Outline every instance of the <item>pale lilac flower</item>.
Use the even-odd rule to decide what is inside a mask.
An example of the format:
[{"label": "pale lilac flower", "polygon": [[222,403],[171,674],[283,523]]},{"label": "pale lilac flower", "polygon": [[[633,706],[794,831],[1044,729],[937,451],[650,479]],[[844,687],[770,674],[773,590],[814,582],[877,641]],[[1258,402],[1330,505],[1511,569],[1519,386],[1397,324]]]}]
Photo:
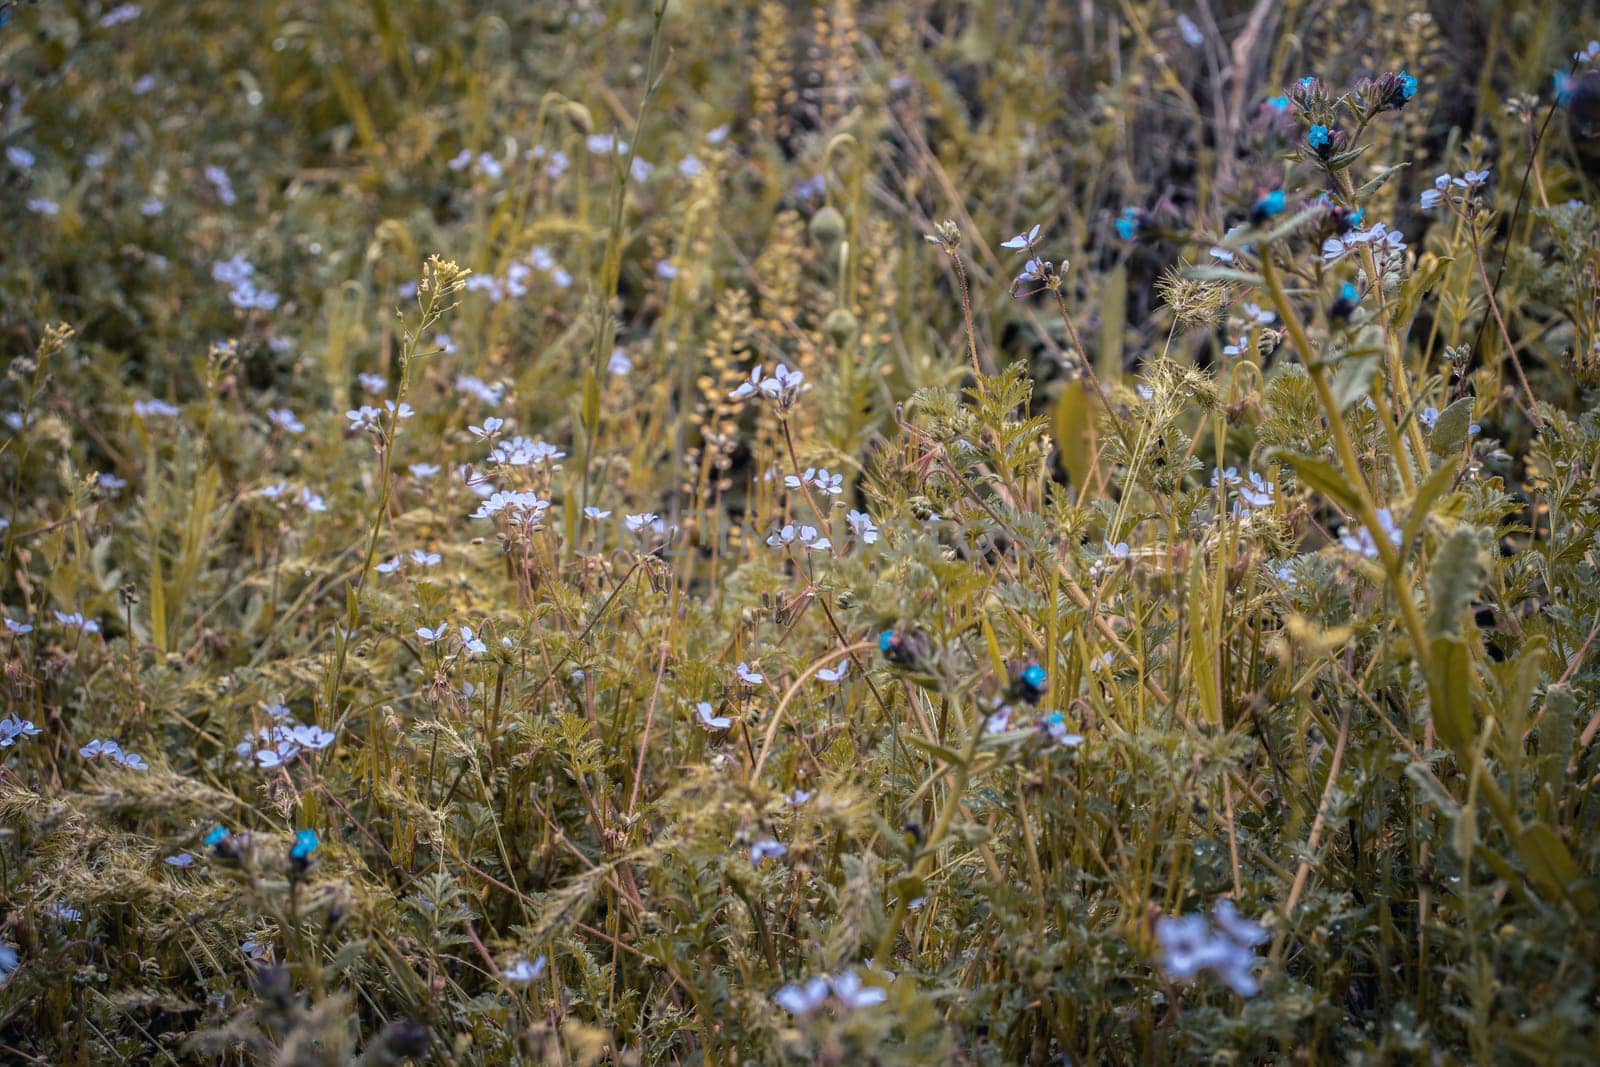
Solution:
[{"label": "pale lilac flower", "polygon": [[1204,37],[1202,32],[1196,24],[1188,15],[1179,13],[1177,22],[1180,34],[1185,43],[1191,47],[1198,47],[1204,43]]},{"label": "pale lilac flower", "polygon": [[26,171],[31,169],[35,164],[36,158],[32,152],[21,146],[13,145],[5,149],[6,160],[20,170]]},{"label": "pale lilac flower", "polygon": [[160,216],[165,210],[165,203],[157,197],[148,197],[140,203],[139,210],[142,217],[153,218]]},{"label": "pale lilac flower", "polygon": [[460,632],[463,648],[468,654],[479,655],[486,653],[487,647],[483,641],[475,636],[470,627],[462,626]]},{"label": "pale lilac flower", "polygon": [[434,644],[449,634],[450,627],[447,622],[442,621],[436,628],[420,627],[415,631],[417,636],[427,644]]},{"label": "pale lilac flower", "polygon": [[473,158],[473,153],[468,149],[463,148],[453,157],[447,162],[447,166],[450,170],[458,172],[471,165]]},{"label": "pale lilac flower", "polygon": [[145,95],[154,90],[158,83],[154,75],[146,74],[136,80],[129,88],[135,97]]},{"label": "pale lilac flower", "polygon": [[1242,306],[1242,310],[1246,318],[1253,323],[1261,325],[1271,325],[1276,319],[1276,314],[1272,311],[1263,309],[1254,303],[1246,302]]},{"label": "pale lilac flower", "polygon": [[538,980],[546,970],[547,960],[545,956],[541,955],[531,963],[524,959],[518,959],[502,970],[502,975],[506,980],[515,984],[526,985]]},{"label": "pale lilac flower", "polygon": [[336,734],[314,725],[297,725],[288,728],[288,735],[293,742],[303,748],[320,751],[332,745],[336,739]]},{"label": "pale lilac flower", "polygon": [[1419,413],[1418,418],[1424,427],[1430,430],[1434,429],[1439,413],[1438,408],[1431,406],[1427,406]]},{"label": "pale lilac flower", "polygon": [[267,414],[268,420],[276,427],[291,435],[299,435],[305,431],[305,427],[292,410],[287,408],[269,410]]},{"label": "pale lilac flower", "polygon": [[298,497],[299,502],[305,511],[316,514],[325,513],[328,509],[325,499],[306,487],[302,487]]},{"label": "pale lilac flower", "polygon": [[610,355],[608,363],[608,371],[612,376],[625,377],[633,370],[634,364],[621,347],[615,347]]},{"label": "pale lilac flower", "polygon": [[751,845],[749,855],[752,865],[758,867],[768,858],[779,858],[786,854],[788,848],[774,839],[769,837],[758,840]]},{"label": "pale lilac flower", "polygon": [[4,621],[9,634],[18,636],[33,632],[34,627],[30,624],[19,621],[6,617]]},{"label": "pale lilac flower", "polygon": [[182,869],[192,866],[196,860],[190,853],[179,853],[174,855],[166,857],[163,862],[166,864],[175,868]]},{"label": "pale lilac flower", "polygon": [[824,683],[837,684],[849,673],[850,663],[849,658],[843,658],[838,663],[837,667],[831,668],[822,668],[817,671],[815,676]]},{"label": "pale lilac flower", "polygon": [[586,506],[583,510],[584,517],[592,521],[600,521],[610,517],[612,513],[610,510],[604,510],[594,506]]},{"label": "pale lilac flower", "polygon": [[401,562],[399,557],[392,557],[382,563],[375,565],[374,569],[379,573],[387,575],[397,572],[401,566]]},{"label": "pale lilac flower", "polygon": [[874,522],[868,514],[857,510],[850,510],[846,516],[846,522],[851,533],[863,543],[868,545],[876,543],[879,539],[879,531]]},{"label": "pale lilac flower", "polygon": [[[1352,532],[1347,526],[1340,529],[1340,543],[1346,550],[1369,559],[1377,559],[1381,555],[1373,533],[1364,526]],[[1381,530],[1394,546],[1399,547],[1403,535],[1401,530],[1395,523],[1389,508],[1378,509],[1377,516]]]},{"label": "pale lilac flower", "polygon": [[501,428],[505,426],[505,419],[492,416],[485,419],[481,426],[475,425],[469,426],[469,432],[481,439],[489,439],[495,436]]},{"label": "pale lilac flower", "polygon": [[138,5],[131,3],[124,3],[112,8],[100,17],[97,24],[103,28],[111,28],[137,19],[141,13],[141,9]]},{"label": "pale lilac flower", "polygon": [[205,178],[212,186],[220,202],[226,206],[232,206],[238,201],[232,186],[230,177],[221,167],[214,165],[207,165],[203,171]]},{"label": "pale lilac flower", "polygon": [[429,567],[438,565],[442,561],[442,557],[439,553],[427,551],[423,549],[413,549],[410,553],[410,558],[413,563],[419,566]]},{"label": "pale lilac flower", "polygon": [[424,463],[418,463],[409,465],[408,470],[411,476],[419,480],[429,479],[438,474],[441,468],[438,464]]},{"label": "pale lilac flower", "polygon": [[825,1003],[830,993],[829,981],[825,978],[815,977],[802,984],[789,984],[782,987],[773,995],[773,1000],[782,1008],[794,1016],[805,1016],[815,1011]]},{"label": "pale lilac flower", "polygon": [[53,613],[58,624],[66,627],[78,629],[82,632],[91,634],[100,632],[99,623],[91,619],[87,619],[79,612],[68,613],[56,610]]},{"label": "pale lilac flower", "polygon": [[347,411],[346,417],[350,424],[348,429],[353,432],[365,431],[370,432],[379,432],[381,423],[382,411],[369,405],[363,405],[358,408]]},{"label": "pale lilac flower", "polygon": [[410,404],[406,402],[401,402],[397,408],[393,401],[389,400],[384,400],[384,408],[391,416],[395,416],[399,419],[404,420],[412,418],[415,414],[414,410]]},{"label": "pale lilac flower", "polygon": [[1000,247],[1010,250],[1031,250],[1038,242],[1041,232],[1041,227],[1037,224],[1031,226],[1031,230],[1023,232],[1001,243]]},{"label": "pale lilac flower", "polygon": [[31,721],[25,720],[14,714],[0,720],[0,748],[7,748],[12,746],[17,740],[38,735],[40,731]]},{"label": "pale lilac flower", "polygon": [[602,133],[588,136],[585,143],[588,151],[594,154],[614,154],[626,155],[629,150],[629,143],[609,133]]},{"label": "pale lilac flower", "polygon": [[756,686],[762,684],[765,679],[763,673],[753,667],[748,663],[742,661],[736,665],[735,672],[741,681],[750,686]]},{"label": "pale lilac flower", "polygon": [[813,792],[797,788],[785,798],[785,802],[791,807],[796,808],[802,807],[814,796]]},{"label": "pale lilac flower", "polygon": [[55,201],[46,197],[32,197],[25,200],[25,207],[31,212],[49,217],[58,216],[60,209],[59,204]]},{"label": "pale lilac flower", "polygon": [[491,386],[475,376],[461,375],[454,380],[457,391],[472,397],[491,407],[497,407],[505,400],[506,386],[498,384]]},{"label": "pale lilac flower", "polygon": [[883,1002],[888,994],[880,987],[863,984],[858,974],[852,971],[844,973],[832,979],[831,986],[833,994],[843,1008],[850,1010],[877,1005]]},{"label": "pale lilac flower", "polygon": [[357,373],[357,381],[366,393],[375,395],[383,393],[387,388],[388,384],[387,379],[381,375],[370,373]]},{"label": "pale lilac flower", "polygon": [[80,910],[73,908],[58,900],[50,903],[43,910],[45,915],[50,918],[65,923],[76,923],[82,921],[82,914]]},{"label": "pale lilac flower", "polygon": [[[457,347],[450,334],[443,332],[439,332],[434,335],[433,341],[440,354],[453,354],[457,351]],[[500,402],[496,399],[495,403]]]},{"label": "pale lilac flower", "polygon": [[144,419],[155,417],[174,418],[180,414],[179,409],[166,401],[158,399],[137,401],[133,405],[133,410],[135,414]]},{"label": "pale lilac flower", "polygon": [[984,731],[988,736],[1003,733],[1009,728],[1014,709],[1008,704],[1002,704],[986,717]]},{"label": "pale lilac flower", "polygon": [[1273,506],[1275,485],[1267,481],[1258,473],[1253,471],[1248,473],[1247,479],[1236,488],[1236,492],[1245,505],[1254,509],[1263,509]]},{"label": "pale lilac flower", "polygon": [[262,702],[259,706],[262,712],[266,714],[271,718],[280,720],[288,718],[291,714],[290,708],[278,702]]},{"label": "pale lilac flower", "polygon": [[638,533],[651,528],[658,520],[658,516],[654,513],[647,512],[640,514],[630,514],[625,516],[624,525],[629,532]]},{"label": "pale lilac flower", "polygon": [[1220,486],[1226,489],[1232,489],[1242,483],[1236,467],[1231,466],[1225,469],[1213,468],[1210,484],[1213,489]]},{"label": "pale lilac flower", "polygon": [[732,721],[729,717],[715,715],[713,707],[709,702],[701,701],[696,705],[696,715],[700,723],[709,729],[719,731],[730,729]]},{"label": "pale lilac flower", "polygon": [[678,172],[683,178],[691,180],[699,176],[705,170],[705,166],[694,154],[690,153],[683,157],[678,164]]},{"label": "pale lilac flower", "polygon": [[729,394],[731,399],[740,400],[756,395],[762,388],[764,369],[759,365],[752,367],[749,379]]}]

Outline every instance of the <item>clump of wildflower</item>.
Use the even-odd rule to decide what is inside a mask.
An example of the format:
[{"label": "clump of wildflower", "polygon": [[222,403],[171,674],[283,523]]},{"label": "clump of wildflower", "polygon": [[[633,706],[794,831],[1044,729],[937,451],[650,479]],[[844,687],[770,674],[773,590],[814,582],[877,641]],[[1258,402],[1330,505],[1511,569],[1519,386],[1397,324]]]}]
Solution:
[{"label": "clump of wildflower", "polygon": [[30,721],[24,720],[14,713],[0,720],[0,748],[8,748],[21,739],[38,735],[41,730]]},{"label": "clump of wildflower", "polygon": [[832,998],[839,1009],[846,1012],[881,1004],[887,999],[887,991],[878,986],[866,984],[857,972],[848,971],[834,977],[822,976],[812,978],[803,983],[794,983],[783,986],[772,996],[776,1004],[794,1016],[803,1017],[816,1011]]},{"label": "clump of wildflower", "polygon": [[95,739],[80,748],[79,755],[86,760],[96,760],[103,757],[114,763],[131,770],[140,771],[148,770],[148,763],[138,754],[124,751],[116,741],[107,739]]},{"label": "clump of wildflower", "polygon": [[801,393],[810,387],[805,385],[803,372],[790,370],[786,364],[778,363],[771,376],[766,376],[763,368],[759,365],[752,368],[750,377],[730,394],[730,399],[741,400],[755,396],[759,396],[772,402],[780,413],[785,413],[792,408]]},{"label": "clump of wildflower", "polygon": [[1219,900],[1213,910],[1211,923],[1203,915],[1163,916],[1156,920],[1155,933],[1162,952],[1161,965],[1169,977],[1182,981],[1189,980],[1208,969],[1240,996],[1252,998],[1259,990],[1259,982],[1254,973],[1258,959],[1254,950],[1267,939],[1267,932],[1258,924],[1242,918],[1231,900]]}]

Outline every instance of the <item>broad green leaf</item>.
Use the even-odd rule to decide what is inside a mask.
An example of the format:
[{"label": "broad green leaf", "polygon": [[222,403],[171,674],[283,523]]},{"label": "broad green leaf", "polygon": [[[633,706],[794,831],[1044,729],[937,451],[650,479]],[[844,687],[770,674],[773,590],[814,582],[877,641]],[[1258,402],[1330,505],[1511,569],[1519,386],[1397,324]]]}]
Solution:
[{"label": "broad green leaf", "polygon": [[1335,500],[1347,513],[1356,514],[1360,511],[1358,494],[1339,471],[1323,460],[1284,450],[1275,450],[1271,456],[1292,468],[1300,480],[1309,487]]},{"label": "broad green leaf", "polygon": [[[1569,896],[1582,876],[1568,849],[1557,833],[1543,822],[1536,822],[1524,827],[1516,842],[1517,848],[1526,865],[1529,878],[1547,899]],[[1586,890],[1577,895],[1586,898],[1593,895]]]},{"label": "broad green leaf", "polygon": [[1455,401],[1438,414],[1430,436],[1429,446],[1437,455],[1450,455],[1461,450],[1471,424],[1474,400],[1469,397]]},{"label": "broad green leaf", "polygon": [[1113,382],[1120,378],[1122,368],[1123,338],[1126,325],[1127,277],[1126,265],[1120,264],[1107,277],[1102,287],[1099,311],[1101,320],[1097,372],[1104,382]]},{"label": "broad green leaf", "polygon": [[1454,463],[1444,463],[1432,472],[1418,489],[1411,505],[1411,509],[1403,528],[1403,544],[1409,545],[1413,543],[1435,502],[1453,485],[1458,472]]},{"label": "broad green leaf", "polygon": [[1380,365],[1380,354],[1369,351],[1362,354],[1348,357],[1340,361],[1329,385],[1337,406],[1342,411],[1361,398],[1370,394],[1372,382]]},{"label": "broad green leaf", "polygon": [[1430,608],[1427,624],[1429,636],[1461,636],[1461,616],[1469,607],[1488,574],[1476,534],[1471,527],[1460,527],[1454,531],[1435,554],[1428,576]]},{"label": "broad green leaf", "polygon": [[1081,493],[1088,482],[1094,455],[1094,417],[1089,407],[1083,381],[1066,383],[1057,402],[1054,429],[1062,466],[1066,471],[1074,488]]},{"label": "broad green leaf", "polygon": [[906,742],[913,747],[927,754],[934,756],[946,763],[958,767],[963,766],[966,762],[960,753],[946,746],[935,743],[908,733],[905,737]]},{"label": "broad green leaf", "polygon": [[1470,757],[1475,730],[1471,697],[1471,657],[1465,642],[1458,637],[1438,636],[1431,641],[1431,663],[1435,684],[1431,688],[1436,698],[1429,710],[1438,738],[1460,758]]}]

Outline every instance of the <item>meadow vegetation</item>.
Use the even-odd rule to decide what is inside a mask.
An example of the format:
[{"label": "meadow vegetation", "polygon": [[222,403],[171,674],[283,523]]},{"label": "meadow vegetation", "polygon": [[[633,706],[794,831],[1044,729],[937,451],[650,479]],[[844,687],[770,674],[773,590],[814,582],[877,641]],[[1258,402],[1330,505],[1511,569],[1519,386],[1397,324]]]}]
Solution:
[{"label": "meadow vegetation", "polygon": [[0,607],[0,1061],[19,1064],[1586,1063],[1600,1046],[1600,215],[1600,19],[1587,4],[1315,0],[552,2],[0,2],[0,350]]}]

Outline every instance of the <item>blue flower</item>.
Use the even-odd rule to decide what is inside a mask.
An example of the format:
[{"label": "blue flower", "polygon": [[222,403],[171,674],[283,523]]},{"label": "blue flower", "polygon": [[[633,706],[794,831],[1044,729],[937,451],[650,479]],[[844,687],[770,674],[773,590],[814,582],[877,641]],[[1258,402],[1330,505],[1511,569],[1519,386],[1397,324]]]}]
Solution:
[{"label": "blue flower", "polygon": [[1571,97],[1571,78],[1567,72],[1558,70],[1553,75],[1552,82],[1556,102],[1561,105],[1565,105]]},{"label": "blue flower", "polygon": [[1138,232],[1140,226],[1139,211],[1135,208],[1130,206],[1124,208],[1115,223],[1115,227],[1120,237],[1125,240],[1132,240]]},{"label": "blue flower", "polygon": [[1258,224],[1278,215],[1284,211],[1286,204],[1284,191],[1280,188],[1266,193],[1257,200],[1252,211],[1252,221]]},{"label": "blue flower", "polygon": [[1307,143],[1312,147],[1318,149],[1326,148],[1330,143],[1330,132],[1327,126],[1320,124],[1313,124],[1307,134]]},{"label": "blue flower", "polygon": [[1266,103],[1267,107],[1279,114],[1284,114],[1288,112],[1290,104],[1287,96],[1283,95],[1267,98]]},{"label": "blue flower", "polygon": [[898,640],[895,634],[892,630],[886,630],[880,635],[879,642],[880,652],[887,654],[898,644]]},{"label": "blue flower", "polygon": [[231,836],[231,832],[223,826],[219,824],[205,837],[204,844],[208,847],[214,847]]},{"label": "blue flower", "polygon": [[1038,664],[1032,664],[1021,673],[1021,680],[1031,688],[1041,690],[1045,687],[1047,680],[1047,674],[1043,667]]},{"label": "blue flower", "polygon": [[1358,292],[1355,286],[1349,282],[1345,282],[1342,286],[1339,293],[1339,300],[1345,302],[1353,304],[1357,302],[1359,298]]},{"label": "blue flower", "polygon": [[1418,83],[1416,78],[1405,71],[1400,71],[1399,78],[1402,98],[1408,101],[1414,97],[1417,91]]},{"label": "blue flower", "polygon": [[1315,76],[1305,76],[1298,80],[1297,85],[1302,89],[1309,90],[1316,82]]},{"label": "blue flower", "polygon": [[320,838],[314,829],[306,829],[297,832],[295,843],[290,852],[291,859],[299,861],[305,861],[320,847]]}]

